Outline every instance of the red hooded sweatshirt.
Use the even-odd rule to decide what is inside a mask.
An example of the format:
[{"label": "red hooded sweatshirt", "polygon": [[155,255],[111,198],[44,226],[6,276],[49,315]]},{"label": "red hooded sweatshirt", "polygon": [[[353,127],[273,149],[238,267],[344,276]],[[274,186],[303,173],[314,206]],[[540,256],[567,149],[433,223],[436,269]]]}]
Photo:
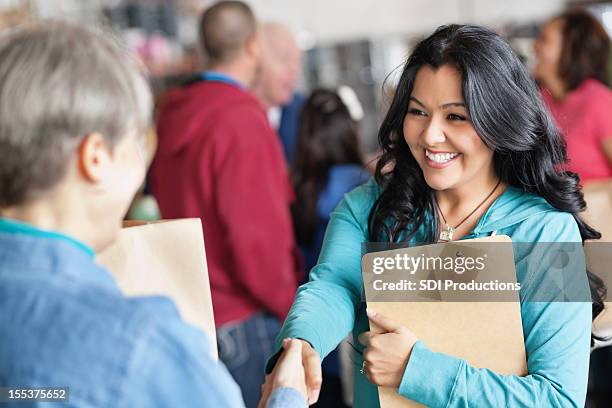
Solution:
[{"label": "red hooded sweatshirt", "polygon": [[293,195],[286,166],[278,138],[270,126],[262,106],[249,92],[235,85],[217,81],[203,81],[169,92],[160,110],[157,128],[159,139],[158,151],[150,172],[151,188],[159,204],[163,219],[198,217],[202,220],[215,319],[217,327],[232,322],[245,320],[255,313],[263,311],[272,313],[282,320],[286,317],[295,295],[297,287],[296,247],[289,208]]}]

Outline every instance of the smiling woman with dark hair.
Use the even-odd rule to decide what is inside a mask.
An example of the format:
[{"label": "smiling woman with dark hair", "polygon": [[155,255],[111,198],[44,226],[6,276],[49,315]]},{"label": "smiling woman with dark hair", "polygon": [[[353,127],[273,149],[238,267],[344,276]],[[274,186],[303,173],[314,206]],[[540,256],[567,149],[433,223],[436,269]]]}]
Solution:
[{"label": "smiling woman with dark hair", "polygon": [[[368,319],[381,327],[395,326],[386,318],[366,309],[362,301],[361,252],[363,242],[405,243],[412,245],[503,234],[520,243],[575,242],[599,238],[600,234],[584,222],[579,214],[585,207],[577,176],[562,169],[566,159],[565,144],[541,101],[538,89],[509,45],[494,32],[478,26],[452,25],[442,27],[418,44],[404,66],[391,106],[380,128],[379,138],[383,153],[372,180],[348,194],[332,214],[318,264],[310,271],[310,282],[301,287],[279,337],[293,337],[303,339],[303,361],[311,402],[316,400],[320,382],[320,360],[351,330],[357,347],[355,373],[355,407],[378,407],[377,386],[398,388],[400,395],[431,407],[484,406],[500,407],[571,406],[585,405],[592,319],[602,308],[600,281],[587,274],[583,259],[571,285],[593,295],[593,301],[557,303],[525,301],[521,291],[521,313],[529,373],[523,377],[498,374],[490,370],[477,368],[458,358],[433,351],[404,326],[382,334],[368,334],[363,349],[356,340],[368,329]],[[516,262],[517,280],[524,282],[528,266],[525,262]],[[538,279],[551,279],[547,266],[537,267]]]}]

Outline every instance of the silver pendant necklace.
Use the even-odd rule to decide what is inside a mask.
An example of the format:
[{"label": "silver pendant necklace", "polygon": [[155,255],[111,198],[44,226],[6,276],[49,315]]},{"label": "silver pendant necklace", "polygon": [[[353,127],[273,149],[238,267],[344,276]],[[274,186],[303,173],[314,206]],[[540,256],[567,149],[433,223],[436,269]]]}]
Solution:
[{"label": "silver pendant necklace", "polygon": [[471,212],[458,224],[454,227],[450,226],[447,221],[436,199],[434,200],[438,211],[440,215],[444,222],[445,226],[440,232],[438,242],[449,242],[453,240],[453,235],[455,230],[457,229],[465,222],[479,209],[485,204],[498,188],[501,182],[501,178],[494,188],[480,204]]}]

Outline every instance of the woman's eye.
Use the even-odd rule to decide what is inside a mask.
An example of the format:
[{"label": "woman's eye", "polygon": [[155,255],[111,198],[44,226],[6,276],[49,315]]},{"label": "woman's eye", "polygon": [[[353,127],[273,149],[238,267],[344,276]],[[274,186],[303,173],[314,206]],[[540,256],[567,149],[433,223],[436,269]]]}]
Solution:
[{"label": "woman's eye", "polygon": [[426,116],[426,113],[418,109],[414,108],[409,108],[408,113],[412,115],[419,116]]},{"label": "woman's eye", "polygon": [[455,121],[465,121],[466,119],[466,117],[456,114],[450,114],[447,116],[448,120]]}]

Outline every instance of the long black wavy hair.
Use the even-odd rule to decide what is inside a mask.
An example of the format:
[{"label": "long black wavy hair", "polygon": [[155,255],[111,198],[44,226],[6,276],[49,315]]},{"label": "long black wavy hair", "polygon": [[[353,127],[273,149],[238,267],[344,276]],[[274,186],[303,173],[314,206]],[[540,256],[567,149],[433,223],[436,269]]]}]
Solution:
[{"label": "long black wavy hair", "polygon": [[[404,139],[403,125],[417,72],[424,64],[436,68],[449,64],[458,70],[462,77],[462,93],[474,128],[485,144],[494,151],[493,158],[494,169],[498,177],[507,184],[542,197],[555,208],[573,215],[578,225],[582,240],[599,239],[601,234],[585,222],[580,215],[586,206],[577,174],[563,170],[567,157],[564,139],[552,121],[542,101],[538,89],[522,63],[505,40],[487,28],[469,25],[447,25],[439,28],[430,36],[419,43],[405,64],[388,111],[382,123],[378,137],[383,152],[375,170],[375,178],[382,190],[369,215],[369,238],[371,242],[409,240],[424,222],[427,214],[435,214],[435,192],[427,185],[422,171]],[[593,319],[602,311],[606,289],[601,279],[587,271],[593,300]],[[433,222],[426,223],[426,242],[435,242],[438,225],[435,216]]]}]

